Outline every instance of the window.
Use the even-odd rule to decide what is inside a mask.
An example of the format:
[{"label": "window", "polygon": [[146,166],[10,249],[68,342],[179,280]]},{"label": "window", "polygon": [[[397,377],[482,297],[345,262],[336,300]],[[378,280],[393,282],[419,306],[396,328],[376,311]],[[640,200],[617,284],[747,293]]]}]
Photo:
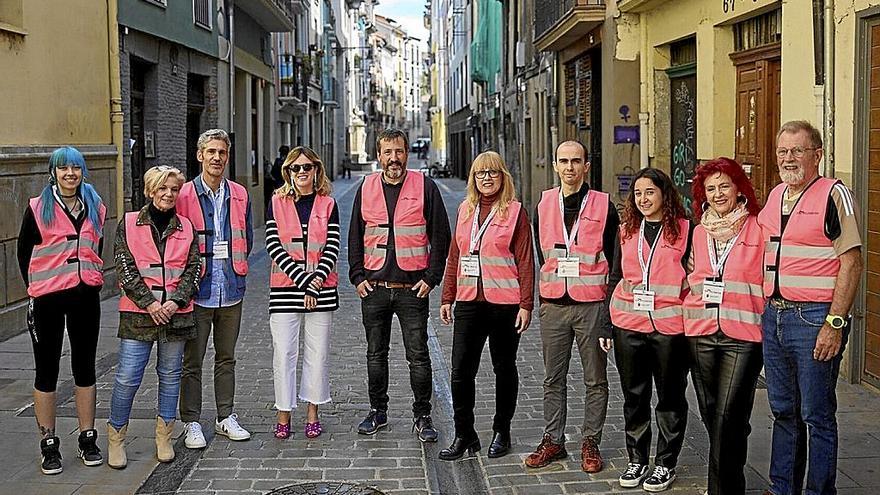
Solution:
[{"label": "window", "polygon": [[211,30],[212,29],[211,20],[211,0],[193,0],[193,21],[195,25]]}]

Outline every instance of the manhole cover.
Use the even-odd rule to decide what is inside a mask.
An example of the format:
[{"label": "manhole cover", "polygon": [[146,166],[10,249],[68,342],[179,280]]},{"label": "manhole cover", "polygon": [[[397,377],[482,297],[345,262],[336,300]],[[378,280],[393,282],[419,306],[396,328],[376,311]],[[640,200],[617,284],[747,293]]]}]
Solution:
[{"label": "manhole cover", "polygon": [[318,482],[316,483],[307,483],[290,485],[277,488],[267,493],[266,495],[384,495],[383,493],[373,488],[367,486],[341,482]]}]

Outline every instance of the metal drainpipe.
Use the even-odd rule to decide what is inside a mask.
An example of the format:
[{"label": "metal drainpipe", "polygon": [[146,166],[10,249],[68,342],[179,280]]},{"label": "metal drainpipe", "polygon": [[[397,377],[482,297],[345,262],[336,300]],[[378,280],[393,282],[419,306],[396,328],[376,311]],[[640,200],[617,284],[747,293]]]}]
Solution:
[{"label": "metal drainpipe", "polygon": [[649,167],[649,155],[648,151],[649,133],[649,125],[650,113],[647,111],[648,107],[648,51],[647,28],[646,23],[647,17],[644,13],[639,15],[640,31],[640,108],[639,117],[640,139],[639,147],[640,157],[640,168],[644,169]]},{"label": "metal drainpipe", "polygon": [[[229,53],[228,57],[229,69],[229,122],[228,133],[233,134],[235,126],[234,124],[235,106],[235,83],[234,46],[234,0],[227,0],[228,17],[229,21]],[[236,152],[233,149],[232,153]]]},{"label": "metal drainpipe", "polygon": [[107,0],[108,29],[108,55],[110,94],[110,114],[112,142],[117,151],[116,162],[116,213],[120,218],[124,211],[124,178],[123,123],[124,115],[122,106],[119,51],[119,35],[117,17],[118,11],[117,0]]},{"label": "metal drainpipe", "polygon": [[825,41],[824,48],[825,80],[824,103],[824,123],[823,121],[825,139],[824,146],[825,154],[824,158],[825,162],[825,177],[835,177],[835,141],[834,137],[835,111],[834,103],[835,89],[835,37],[834,0],[825,0],[824,8],[825,12],[824,21]]}]

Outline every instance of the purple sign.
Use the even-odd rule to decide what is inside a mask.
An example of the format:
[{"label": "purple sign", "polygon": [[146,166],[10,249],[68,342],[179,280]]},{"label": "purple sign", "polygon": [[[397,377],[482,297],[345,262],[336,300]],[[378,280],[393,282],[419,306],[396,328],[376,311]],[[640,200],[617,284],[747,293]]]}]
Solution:
[{"label": "purple sign", "polygon": [[613,144],[639,144],[640,142],[639,126],[614,126]]}]

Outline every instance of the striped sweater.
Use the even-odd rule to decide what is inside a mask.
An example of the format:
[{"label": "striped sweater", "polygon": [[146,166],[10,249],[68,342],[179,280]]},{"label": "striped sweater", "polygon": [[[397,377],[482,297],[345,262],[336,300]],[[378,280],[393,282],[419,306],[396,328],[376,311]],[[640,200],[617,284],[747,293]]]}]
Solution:
[{"label": "striped sweater", "polygon": [[[329,221],[327,241],[315,272],[311,273],[306,271],[303,264],[296,263],[282,245],[272,208],[271,202],[267,213],[266,248],[270,258],[294,283],[295,287],[280,288],[270,287],[269,313],[301,313],[308,312],[304,306],[304,298],[307,293],[317,298],[317,307],[310,312],[335,311],[339,305],[337,287],[323,287],[317,291],[308,286],[313,278],[319,274],[325,280],[336,264],[340,248],[340,232],[338,206],[335,204]],[[308,238],[308,223],[314,201],[314,194],[300,198],[295,204],[302,227],[304,240]]]}]

